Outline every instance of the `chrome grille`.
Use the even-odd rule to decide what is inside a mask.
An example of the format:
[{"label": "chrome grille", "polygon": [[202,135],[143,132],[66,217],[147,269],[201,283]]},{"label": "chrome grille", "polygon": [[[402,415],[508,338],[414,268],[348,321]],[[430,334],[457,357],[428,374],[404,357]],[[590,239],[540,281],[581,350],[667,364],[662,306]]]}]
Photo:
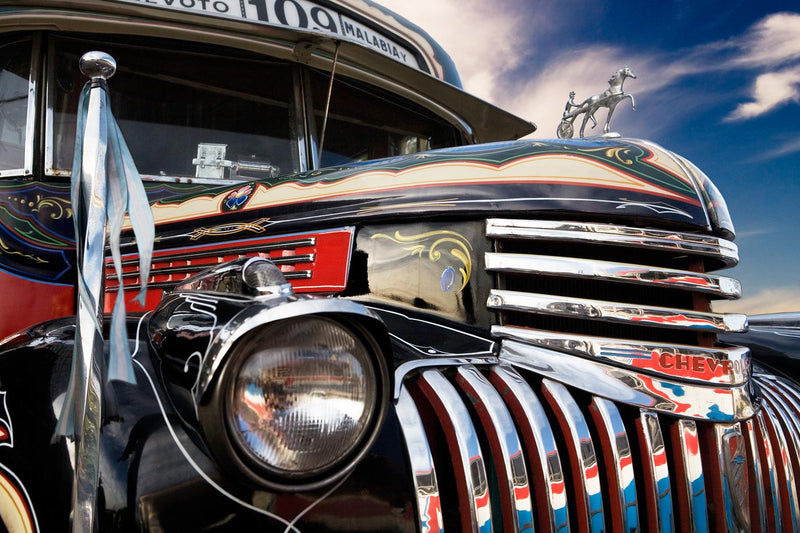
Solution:
[{"label": "chrome grille", "polygon": [[746,331],[748,324],[744,315],[713,313],[710,300],[739,298],[741,291],[737,280],[708,273],[737,263],[736,245],[716,237],[600,224],[492,219],[485,227],[494,249],[485,256],[485,269],[496,277],[486,305],[498,318],[491,335],[498,341],[497,358],[432,368],[428,359],[402,380],[397,407],[417,488],[420,530],[460,531],[798,531],[800,512],[800,390],[792,381],[752,371],[749,349],[719,343],[717,333]]},{"label": "chrome grille", "polygon": [[798,531],[798,453],[800,449],[800,390],[786,379],[757,373],[756,380],[764,391],[764,407],[747,420],[720,422],[682,418],[609,400],[501,362],[493,365],[426,368],[409,375],[401,388],[397,408],[415,478],[421,531]]},{"label": "chrome grille", "polygon": [[647,341],[664,340],[671,344],[710,345],[710,340],[702,334],[745,331],[747,318],[743,315],[711,313],[708,299],[738,298],[742,292],[736,279],[705,273],[710,269],[734,265],[738,259],[735,244],[721,239],[701,235],[596,224],[565,222],[493,219],[487,222],[486,235],[493,240],[495,251],[485,254],[486,270],[497,275],[496,288],[491,291],[487,304],[490,309],[498,311],[503,325],[524,327],[536,330]]}]

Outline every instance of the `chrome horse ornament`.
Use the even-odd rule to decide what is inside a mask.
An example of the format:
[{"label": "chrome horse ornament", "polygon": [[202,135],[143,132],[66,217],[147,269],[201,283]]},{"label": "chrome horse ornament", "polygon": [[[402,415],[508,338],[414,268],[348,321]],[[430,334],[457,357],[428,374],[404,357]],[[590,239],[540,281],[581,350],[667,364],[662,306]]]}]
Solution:
[{"label": "chrome horse ornament", "polygon": [[586,125],[590,119],[593,123],[592,128],[596,127],[597,121],[594,115],[599,108],[604,107],[608,109],[603,131],[603,135],[608,135],[610,121],[616,106],[621,101],[626,98],[631,99],[632,109],[636,108],[633,94],[623,92],[623,85],[626,78],[637,78],[636,74],[627,65],[613,74],[608,80],[609,86],[604,92],[591,96],[579,104],[574,103],[574,91],[570,93],[562,118],[557,130],[558,138],[566,139],[572,138],[574,133],[573,124],[578,115],[584,114],[580,130],[580,137],[583,138]]}]

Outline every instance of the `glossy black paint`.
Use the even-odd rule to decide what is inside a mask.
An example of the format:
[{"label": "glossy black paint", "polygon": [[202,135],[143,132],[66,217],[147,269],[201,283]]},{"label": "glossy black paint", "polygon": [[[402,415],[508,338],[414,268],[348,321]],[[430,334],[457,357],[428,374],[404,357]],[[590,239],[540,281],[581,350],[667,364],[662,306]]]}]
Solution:
[{"label": "glossy black paint", "polygon": [[[101,443],[101,483],[98,500],[98,522],[101,531],[175,530],[180,531],[241,531],[247,529],[283,531],[287,526],[265,513],[273,513],[288,521],[325,496],[295,524],[301,531],[412,531],[415,527],[413,489],[402,447],[397,444],[403,439],[391,408],[379,437],[365,458],[339,485],[300,493],[274,493],[241,483],[222,472],[211,457],[195,424],[185,419],[164,385],[169,364],[155,355],[154,347],[141,340],[135,355],[136,385],[113,382],[106,389]],[[15,377],[0,383],[0,391],[5,392],[9,426],[13,426],[13,446],[0,446],[0,460],[8,470],[12,470],[29,497],[41,531],[66,531],[70,523],[72,472],[66,440],[62,438],[50,444],[56,418],[55,405],[66,390],[73,347],[74,324],[66,319],[38,326],[8,343],[0,356],[0,374]],[[128,324],[134,335],[138,321]]]}]

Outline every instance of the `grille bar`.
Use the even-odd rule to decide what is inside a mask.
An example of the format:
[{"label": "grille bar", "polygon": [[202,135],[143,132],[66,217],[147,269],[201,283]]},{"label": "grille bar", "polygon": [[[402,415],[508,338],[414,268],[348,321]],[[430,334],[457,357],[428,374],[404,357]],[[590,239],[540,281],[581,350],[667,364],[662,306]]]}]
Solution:
[{"label": "grille bar", "polygon": [[503,523],[513,531],[533,533],[533,515],[527,471],[521,443],[512,419],[499,394],[482,374],[473,366],[461,366],[457,372],[456,382],[471,401],[489,443],[490,455],[497,473],[503,519]]},{"label": "grille bar", "polygon": [[633,306],[612,302],[563,297],[531,293],[492,289],[486,306],[491,309],[517,311],[555,316],[640,325],[720,333],[747,331],[747,319],[745,315],[731,314],[718,314],[657,307]]},{"label": "grille bar", "polygon": [[733,299],[741,297],[741,286],[739,281],[728,277],[709,275],[683,270],[667,269],[635,264],[552,256],[528,254],[489,253],[485,255],[486,270],[490,271],[523,274],[581,278],[604,281],[687,290],[706,293],[712,297]]},{"label": "grille bar", "polygon": [[767,527],[767,531],[780,531],[782,527],[782,503],[778,475],[778,469],[776,460],[781,459],[776,456],[764,422],[764,412],[762,409],[753,420],[753,428],[760,462],[764,467],[760,485],[764,487],[765,505],[762,515]]},{"label": "grille bar", "polygon": [[426,370],[421,374],[417,384],[442,426],[455,478],[459,509],[468,516],[467,527],[473,531],[482,531],[491,530],[492,512],[485,462],[476,431],[466,407],[452,384],[437,370]]},{"label": "grille bar", "polygon": [[659,421],[658,415],[648,411],[642,411],[636,422],[637,431],[642,457],[642,465],[644,469],[643,490],[648,519],[646,530],[656,532],[673,532],[674,523],[668,463],[663,433]]},{"label": "grille bar", "polygon": [[[538,372],[504,363],[436,368],[424,367],[408,371],[399,389],[398,414],[408,446],[417,492],[418,514],[422,531],[453,530],[515,530],[499,498],[503,489],[511,495],[512,477],[527,478],[537,532],[593,531],[797,531],[798,502],[795,449],[800,430],[795,421],[800,410],[800,390],[786,380],[757,374],[756,380],[765,391],[763,408],[745,421],[690,420],[624,404],[554,381]],[[443,522],[434,518],[441,497]],[[514,464],[526,467],[526,476],[519,475]],[[500,440],[514,443],[497,452]]]},{"label": "grille bar", "polygon": [[431,450],[420,415],[407,389],[403,387],[397,400],[396,409],[399,421],[403,432],[410,463],[417,500],[418,519],[420,524],[426,525],[426,531],[433,532],[443,532],[442,511],[438,485]]},{"label": "grille bar", "polygon": [[569,531],[570,527],[565,489],[564,473],[554,434],[541,403],[539,399],[530,386],[513,368],[507,365],[497,365],[492,367],[489,380],[501,393],[520,430],[522,441],[528,444],[527,455],[527,463],[531,470],[531,481],[538,490],[532,490],[538,516],[538,531],[556,533]]},{"label": "grille bar", "polygon": [[542,386],[542,394],[551,407],[567,441],[567,457],[571,466],[573,486],[578,531],[604,531],[604,515],[599,467],[589,427],[580,409],[566,388],[559,383],[544,379]]},{"label": "grille bar", "polygon": [[599,442],[601,451],[604,456],[608,480],[616,481],[616,484],[609,485],[608,494],[610,509],[609,513],[613,531],[638,532],[640,528],[633,461],[630,444],[624,422],[616,406],[611,402],[602,398],[594,397],[590,407],[591,413],[600,438]]},{"label": "grille bar", "polygon": [[708,531],[707,508],[707,499],[705,487],[705,482],[697,423],[692,420],[681,419],[671,424],[670,437],[673,443],[675,466],[675,502],[678,516],[682,522],[689,525],[691,530],[697,532]]},{"label": "grille bar", "polygon": [[658,230],[602,224],[593,224],[573,222],[530,220],[488,219],[486,229],[487,236],[493,238],[505,238],[535,240],[548,240],[578,243],[599,243],[633,247],[650,250],[662,250],[686,252],[721,259],[726,266],[734,266],[738,261],[738,248],[732,242],[714,237]]},{"label": "grille bar", "polygon": [[757,436],[755,430],[755,419],[751,419],[743,423],[747,449],[748,477],[756,482],[750,484],[750,499],[749,503],[750,511],[750,515],[751,531],[758,533],[767,531],[766,516],[768,510],[766,500],[765,486],[762,481],[764,478],[764,473],[758,450]]}]

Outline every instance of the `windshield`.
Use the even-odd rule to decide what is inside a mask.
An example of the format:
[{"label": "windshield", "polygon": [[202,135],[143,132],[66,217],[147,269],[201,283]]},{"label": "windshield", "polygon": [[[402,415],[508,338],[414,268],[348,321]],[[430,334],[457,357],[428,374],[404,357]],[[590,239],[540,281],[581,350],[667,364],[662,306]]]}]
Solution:
[{"label": "windshield", "polygon": [[75,118],[79,94],[86,80],[78,70],[78,60],[83,53],[97,49],[111,54],[117,62],[117,72],[109,82],[111,107],[141,174],[156,176],[224,178],[256,178],[299,171],[299,160],[293,113],[293,79],[291,65],[277,61],[223,57],[183,50],[145,48],[138,46],[59,39],[54,42],[53,103],[53,169],[71,169],[74,144]]},{"label": "windshield", "polygon": [[[323,140],[322,167],[339,165],[354,161],[363,161],[458,145],[460,137],[452,126],[422,108],[371,87],[366,87],[352,80],[336,78],[330,93],[329,111]],[[311,77],[314,112],[317,140],[321,136],[330,83],[330,74],[313,71]]]},{"label": "windshield", "polygon": [[[398,96],[351,79],[336,76],[331,93],[327,123],[324,116],[330,85],[330,74],[280,60],[257,57],[236,57],[243,52],[214,50],[213,55],[202,47],[171,41],[159,41],[143,46],[137,44],[100,42],[59,36],[50,40],[48,83],[49,130],[48,173],[65,175],[71,170],[74,146],[75,118],[80,91],[86,80],[78,70],[78,60],[86,51],[99,50],[114,56],[118,71],[109,81],[110,104],[140,173],[147,178],[212,179],[263,179],[317,168],[459,145],[462,139],[459,130],[423,107]],[[324,123],[326,128],[322,157],[317,156]]]}]

